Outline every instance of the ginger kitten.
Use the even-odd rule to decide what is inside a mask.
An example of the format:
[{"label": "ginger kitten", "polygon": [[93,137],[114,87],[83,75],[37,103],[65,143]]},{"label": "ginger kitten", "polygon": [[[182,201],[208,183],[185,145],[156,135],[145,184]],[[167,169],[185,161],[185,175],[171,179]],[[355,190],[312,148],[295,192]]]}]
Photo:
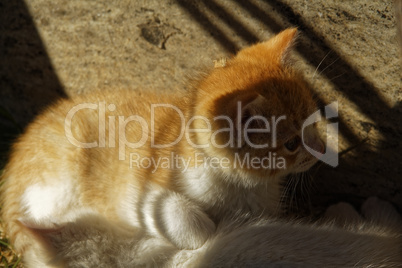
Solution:
[{"label": "ginger kitten", "polygon": [[151,235],[165,239],[180,249],[197,249],[214,233],[217,224],[224,218],[234,218],[240,214],[255,218],[280,214],[281,179],[288,174],[307,171],[318,160],[304,148],[301,142],[319,152],[324,152],[324,147],[313,124],[302,131],[303,121],[317,109],[306,83],[290,64],[289,55],[296,36],[296,29],[287,29],[269,40],[241,50],[237,55],[201,77],[191,90],[168,93],[145,91],[138,92],[117,90],[94,93],[60,101],[38,116],[14,145],[12,153],[3,175],[4,185],[2,190],[3,208],[2,214],[8,234],[17,251],[23,253],[27,266],[45,265],[47,257],[43,247],[23,225],[30,221],[46,229],[75,220],[88,213],[98,214],[110,221],[124,222]]}]

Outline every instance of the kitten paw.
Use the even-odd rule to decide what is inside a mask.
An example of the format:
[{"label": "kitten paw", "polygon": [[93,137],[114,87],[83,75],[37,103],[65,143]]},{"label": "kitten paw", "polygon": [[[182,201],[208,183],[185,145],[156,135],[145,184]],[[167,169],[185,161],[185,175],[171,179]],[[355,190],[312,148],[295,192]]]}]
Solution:
[{"label": "kitten paw", "polygon": [[352,223],[356,223],[362,220],[362,219],[359,214],[354,208],[353,206],[349,204],[344,202],[339,203],[331,206],[327,209],[324,217],[329,220],[330,220],[334,221],[336,225],[338,225],[342,226],[346,224]]},{"label": "kitten paw", "polygon": [[181,195],[175,194],[171,194],[165,201],[162,208],[161,228],[169,240],[177,247],[181,249],[195,249],[200,248],[215,231],[216,228],[214,223],[200,207]]},{"label": "kitten paw", "polygon": [[379,225],[393,227],[397,227],[402,225],[402,220],[401,216],[396,210],[391,203],[380,199],[376,197],[369,197],[363,204],[361,208],[361,212],[364,217],[368,220],[374,223]]}]

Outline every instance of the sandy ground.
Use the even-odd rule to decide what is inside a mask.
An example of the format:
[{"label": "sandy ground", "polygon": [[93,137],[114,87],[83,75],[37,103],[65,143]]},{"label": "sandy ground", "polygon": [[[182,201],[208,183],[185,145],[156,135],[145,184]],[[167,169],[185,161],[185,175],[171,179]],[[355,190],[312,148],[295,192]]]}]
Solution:
[{"label": "sandy ground", "polygon": [[162,90],[172,90],[183,86],[186,76],[203,66],[211,66],[214,59],[231,54],[249,44],[266,39],[283,29],[293,26],[299,27],[301,38],[294,55],[300,68],[311,85],[321,105],[337,101],[339,106],[339,117],[337,121],[340,126],[339,149],[342,153],[339,166],[335,168],[320,164],[311,174],[314,178],[308,199],[305,191],[296,191],[297,206],[305,213],[316,213],[333,202],[347,201],[357,206],[368,196],[378,196],[391,202],[402,210],[402,141],[402,101],[400,55],[396,35],[394,14],[392,1],[281,0],[261,1],[223,0],[195,1],[179,0],[149,1],[141,0],[131,1],[31,0],[26,4],[20,0],[0,2],[0,104],[22,128],[41,110],[56,99],[80,94],[96,89],[121,88],[154,88]]}]

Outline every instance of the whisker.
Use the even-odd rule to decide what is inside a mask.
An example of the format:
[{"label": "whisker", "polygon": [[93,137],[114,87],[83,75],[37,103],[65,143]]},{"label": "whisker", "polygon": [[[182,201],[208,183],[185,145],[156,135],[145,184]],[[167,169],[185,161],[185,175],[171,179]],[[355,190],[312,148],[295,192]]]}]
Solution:
[{"label": "whisker", "polygon": [[295,174],[292,181],[291,190],[292,190],[290,196],[289,200],[290,202],[290,206],[291,206],[293,210],[294,207],[297,211],[298,207],[296,200],[297,192],[297,188],[299,181],[296,177],[296,175]]},{"label": "whisker", "polygon": [[344,75],[345,74],[347,73],[345,72],[342,73],[330,79],[329,81],[331,81]]},{"label": "whisker", "polygon": [[311,187],[311,178],[309,172],[307,172],[303,174],[303,180],[301,183],[301,189],[302,195],[304,200],[303,201],[308,204],[308,208],[311,212],[310,192]]},{"label": "whisker", "polygon": [[286,201],[290,187],[291,182],[292,178],[293,175],[290,175],[287,177],[288,179],[285,184],[281,194],[279,203],[278,204],[277,211],[279,211],[280,210],[282,206],[287,206],[287,202]]},{"label": "whisker", "polygon": [[330,64],[323,69],[318,75],[320,75],[327,69],[339,60],[339,57],[336,59]]},{"label": "whisker", "polygon": [[312,78],[313,80],[319,68],[324,61],[327,57],[332,51],[330,50],[323,58],[318,65],[313,74]]},{"label": "whisker", "polygon": [[287,202],[288,210],[290,212],[292,212],[294,210],[295,206],[294,201],[295,192],[294,189],[296,184],[297,186],[297,174],[292,174],[290,178],[287,191],[287,195],[285,197],[285,202]]},{"label": "whisker", "polygon": [[292,175],[290,176],[288,176],[288,180],[285,187],[283,194],[281,198],[281,204],[285,207],[287,212],[289,211],[289,205],[288,198],[290,191],[290,187],[292,179]]}]

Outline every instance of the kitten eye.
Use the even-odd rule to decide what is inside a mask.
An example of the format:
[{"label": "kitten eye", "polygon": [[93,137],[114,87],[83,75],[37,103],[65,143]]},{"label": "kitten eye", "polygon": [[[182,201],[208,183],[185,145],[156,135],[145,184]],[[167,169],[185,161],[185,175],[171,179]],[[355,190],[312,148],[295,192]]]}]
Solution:
[{"label": "kitten eye", "polygon": [[296,151],[299,147],[301,143],[300,137],[299,136],[295,136],[295,137],[286,142],[284,145],[286,148],[287,149],[291,152],[292,152]]}]

